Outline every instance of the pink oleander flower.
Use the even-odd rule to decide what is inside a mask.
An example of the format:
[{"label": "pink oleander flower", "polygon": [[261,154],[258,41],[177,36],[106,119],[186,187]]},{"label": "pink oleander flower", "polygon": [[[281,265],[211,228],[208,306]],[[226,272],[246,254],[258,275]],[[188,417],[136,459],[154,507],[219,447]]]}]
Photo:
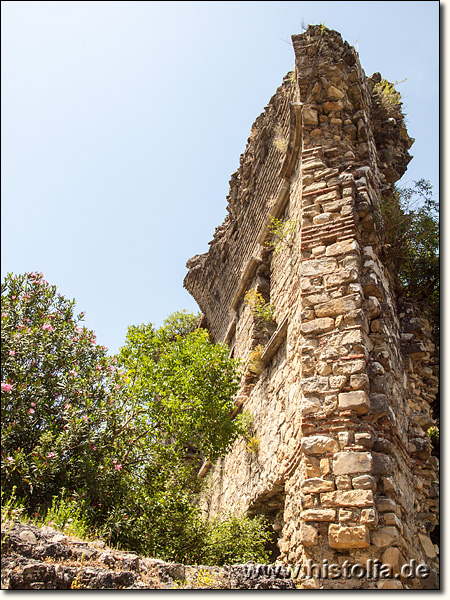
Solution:
[{"label": "pink oleander flower", "polygon": [[122,387],[118,384],[116,384],[115,387],[116,390],[118,390]]},{"label": "pink oleander flower", "polygon": [[117,459],[113,459],[112,461],[114,465],[115,464],[117,463]]},{"label": "pink oleander flower", "polygon": [[47,330],[51,332],[55,330],[54,329],[50,324],[47,323],[42,326],[43,331],[44,330]]},{"label": "pink oleander flower", "polygon": [[6,459],[9,463],[13,463],[14,461],[15,460],[11,457],[9,455]]},{"label": "pink oleander flower", "polygon": [[67,403],[66,405],[65,403],[65,407],[67,410],[71,408],[71,404]]},{"label": "pink oleander flower", "polygon": [[97,365],[97,367],[96,367],[98,371],[101,371],[102,369],[101,365]]},{"label": "pink oleander flower", "polygon": [[97,448],[95,445],[91,445],[91,449],[94,450],[98,449]]},{"label": "pink oleander flower", "polygon": [[48,459],[49,458],[52,458],[57,455],[53,452],[51,452],[47,454]]},{"label": "pink oleander flower", "polygon": [[34,408],[36,405],[33,401],[32,403],[31,401],[30,406]]},{"label": "pink oleander flower", "polygon": [[87,415],[83,415],[83,419],[86,423],[88,420],[88,416]]},{"label": "pink oleander flower", "polygon": [[9,356],[13,356],[15,355],[15,351],[11,350],[9,352]]},{"label": "pink oleander flower", "polygon": [[11,295],[12,300],[15,300],[17,298],[14,294],[12,297]]},{"label": "pink oleander flower", "polygon": [[76,371],[72,370],[68,372],[70,373],[69,374],[73,376],[73,377],[77,377],[77,375]]},{"label": "pink oleander flower", "polygon": [[1,390],[6,392],[10,392],[13,386],[11,385],[13,384],[5,383],[1,383]]},{"label": "pink oleander flower", "polygon": [[121,464],[115,464],[115,469],[119,471],[121,470],[122,466]]},{"label": "pink oleander flower", "polygon": [[35,412],[33,408],[30,408],[28,411],[29,414],[33,414]]}]

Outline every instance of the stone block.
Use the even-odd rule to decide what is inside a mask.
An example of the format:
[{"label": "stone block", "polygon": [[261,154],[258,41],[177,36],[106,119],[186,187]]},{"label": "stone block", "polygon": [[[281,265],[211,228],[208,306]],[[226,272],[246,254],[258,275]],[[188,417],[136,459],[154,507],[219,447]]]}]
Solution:
[{"label": "stone block", "polygon": [[310,509],[302,512],[301,516],[302,520],[306,521],[310,521],[327,522],[334,521],[336,516],[336,509]]},{"label": "stone block", "polygon": [[383,564],[387,564],[391,567],[393,576],[400,573],[401,568],[405,561],[403,556],[398,548],[394,547],[388,547],[384,552],[381,559]]},{"label": "stone block", "polygon": [[392,499],[387,497],[379,497],[377,500],[377,508],[379,512],[396,512],[397,510],[397,506],[396,502]]},{"label": "stone block", "polygon": [[355,444],[363,446],[369,449],[371,449],[373,446],[374,441],[374,437],[372,433],[366,432],[362,432],[360,433],[355,433]]},{"label": "stone block", "polygon": [[334,317],[339,315],[343,315],[346,313],[359,308],[362,303],[361,296],[354,294],[331,300],[322,304],[316,305],[314,309],[317,317]]},{"label": "stone block", "polygon": [[403,585],[400,580],[392,579],[385,579],[387,580],[382,580],[377,583],[377,588],[380,589],[403,589]]},{"label": "stone block", "polygon": [[358,415],[362,415],[367,413],[370,409],[370,400],[368,394],[363,390],[354,390],[356,391],[340,393],[338,399],[338,405],[340,410],[351,410],[355,411]]},{"label": "stone block", "polygon": [[331,273],[335,271],[337,267],[337,263],[335,259],[311,259],[313,260],[304,261],[302,264],[302,276],[307,277],[314,277],[319,275],[323,275]]},{"label": "stone block", "polygon": [[372,508],[369,508],[361,510],[361,515],[360,520],[361,524],[365,524],[370,527],[375,527],[378,523],[378,514],[376,510]]},{"label": "stone block", "polygon": [[318,531],[313,527],[304,523],[301,523],[298,532],[298,537],[299,541],[303,546],[308,547],[314,546],[318,544]]},{"label": "stone block", "polygon": [[302,113],[302,117],[303,125],[307,126],[310,125],[318,125],[318,115],[317,111],[311,108],[310,106],[304,105],[303,108]]},{"label": "stone block", "polygon": [[338,491],[322,493],[321,496],[321,503],[323,508],[348,507],[357,507],[361,508],[365,507],[374,506],[374,501],[373,492],[370,490],[352,490],[344,491],[338,490]]},{"label": "stone block", "polygon": [[324,476],[329,474],[330,473],[331,473],[330,461],[328,458],[324,458],[320,460],[320,470],[322,475]]},{"label": "stone block", "polygon": [[300,384],[303,392],[310,393],[319,393],[327,391],[329,388],[329,382],[328,377],[315,376],[317,377],[310,377],[302,380]]},{"label": "stone block", "polygon": [[336,87],[332,85],[330,85],[327,89],[327,99],[333,101],[337,100],[341,100],[343,99],[345,95],[341,90]]},{"label": "stone block", "polygon": [[328,481],[320,478],[314,477],[316,478],[310,478],[303,481],[301,486],[304,493],[317,493],[331,491],[335,489],[335,485],[333,481]]},{"label": "stone block", "polygon": [[332,101],[324,102],[322,106],[325,113],[327,114],[331,112],[341,111],[344,107],[344,103],[340,100],[335,100],[337,101]]},{"label": "stone block", "polygon": [[376,452],[372,452],[373,468],[373,475],[382,475],[391,474],[393,470],[392,463],[392,459],[388,456],[384,454]]},{"label": "stone block", "polygon": [[358,359],[356,360],[351,360],[340,362],[335,363],[333,366],[333,372],[336,376],[336,374],[350,375],[356,373],[360,373],[364,371],[366,367],[366,361],[363,359]]},{"label": "stone block", "polygon": [[376,491],[377,483],[374,477],[370,475],[361,475],[363,476],[353,477],[352,484],[354,489],[371,489],[372,491]]},{"label": "stone block", "polygon": [[385,525],[395,526],[396,527],[401,531],[402,527],[402,524],[396,513],[392,512],[385,512],[383,515],[383,520]]},{"label": "stone block", "polygon": [[419,539],[422,547],[426,555],[430,558],[434,558],[436,555],[436,551],[434,546],[431,540],[428,536],[422,534],[418,534]]},{"label": "stone block", "polygon": [[372,469],[372,455],[368,452],[339,452],[334,456],[333,465],[333,470],[336,475],[346,475],[356,473],[370,472]]},{"label": "stone block", "polygon": [[352,549],[365,548],[370,545],[370,536],[368,528],[365,526],[353,526],[348,527],[335,524],[331,524],[329,527],[328,534],[329,544],[331,548],[342,549]]},{"label": "stone block", "polygon": [[334,319],[330,318],[319,318],[306,322],[302,324],[302,333],[306,335],[318,335],[329,331],[334,328]]},{"label": "stone block", "polygon": [[369,388],[369,378],[367,374],[363,373],[359,373],[350,376],[350,387],[354,390],[365,390]]},{"label": "stone block", "polygon": [[304,454],[324,454],[330,452],[336,452],[339,448],[337,441],[332,438],[325,436],[320,435],[318,436],[309,436],[302,439],[301,444],[301,449]]},{"label": "stone block", "polygon": [[319,225],[324,224],[328,222],[333,219],[332,213],[328,212],[326,212],[315,216],[313,220],[314,225]]},{"label": "stone block", "polygon": [[371,409],[372,413],[377,416],[381,416],[387,413],[389,407],[388,406],[387,398],[385,394],[372,394],[370,397],[370,401]]},{"label": "stone block", "polygon": [[326,256],[330,256],[330,257],[343,255],[348,253],[357,251],[359,248],[358,242],[355,240],[346,240],[341,242],[337,242],[328,246],[326,252]]},{"label": "stone block", "polygon": [[387,526],[376,530],[373,532],[372,537],[373,544],[381,548],[393,545],[395,543],[398,541],[399,537],[398,531],[396,527]]},{"label": "stone block", "polygon": [[336,488],[339,490],[350,490],[352,487],[351,480],[350,476],[346,475],[342,475],[344,476],[337,476],[335,480],[336,484]]}]

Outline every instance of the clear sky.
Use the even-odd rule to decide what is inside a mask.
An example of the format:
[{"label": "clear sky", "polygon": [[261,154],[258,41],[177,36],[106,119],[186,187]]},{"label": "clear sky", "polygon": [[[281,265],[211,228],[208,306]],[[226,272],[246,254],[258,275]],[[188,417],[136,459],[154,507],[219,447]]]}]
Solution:
[{"label": "clear sky", "polygon": [[377,71],[390,81],[407,80],[397,87],[404,99],[409,134],[416,139],[411,151],[414,157],[402,182],[426,178],[438,189],[439,163],[439,1],[138,2],[3,1],[2,8],[2,280],[7,272],[41,271],[66,296],[77,299],[77,309],[86,311],[86,324],[97,332],[99,342],[114,352],[124,343],[127,326],[144,322],[160,325],[167,314],[180,309],[198,310],[196,304],[182,286],[187,258],[206,251],[215,229],[225,218],[229,178],[238,167],[252,124],[294,63],[290,35],[302,32],[302,23],[321,23],[340,32],[345,40],[359,49],[361,63],[367,75]]}]

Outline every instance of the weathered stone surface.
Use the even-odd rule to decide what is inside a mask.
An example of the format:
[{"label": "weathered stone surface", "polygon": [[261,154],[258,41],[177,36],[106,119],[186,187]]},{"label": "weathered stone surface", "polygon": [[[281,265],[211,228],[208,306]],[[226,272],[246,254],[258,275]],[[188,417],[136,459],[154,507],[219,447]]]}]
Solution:
[{"label": "weathered stone surface", "polygon": [[358,415],[366,414],[370,409],[370,400],[367,392],[361,390],[339,394],[338,405],[341,410],[354,410]]},{"label": "weathered stone surface", "polygon": [[32,545],[36,544],[38,540],[37,539],[35,534],[30,530],[24,530],[20,532],[19,537],[22,541],[28,544],[32,544]]},{"label": "weathered stone surface", "polygon": [[301,447],[302,451],[306,454],[324,454],[330,452],[336,452],[339,448],[337,441],[332,438],[325,436],[311,436],[302,439],[301,443]]},{"label": "weathered stone surface", "polygon": [[397,509],[397,505],[395,501],[393,499],[385,497],[378,497],[377,500],[377,508],[379,512],[389,512],[396,511]]},{"label": "weathered stone surface", "polygon": [[372,534],[372,542],[378,547],[384,547],[389,546],[393,544],[397,541],[399,536],[397,528],[389,526],[387,526],[374,531]]},{"label": "weathered stone surface", "polygon": [[317,125],[318,123],[318,114],[316,110],[315,110],[309,106],[305,105],[303,108],[302,114],[303,118],[303,123],[305,126],[312,125]]},{"label": "weathered stone surface", "polygon": [[304,511],[303,511],[301,516],[302,520],[307,521],[314,521],[325,522],[334,521],[336,517],[336,509],[309,509]]},{"label": "weathered stone surface", "polygon": [[362,303],[361,297],[358,295],[351,295],[335,299],[319,305],[315,306],[315,312],[317,317],[333,317],[345,314],[345,313],[360,307]]},{"label": "weathered stone surface", "polygon": [[422,534],[418,534],[419,539],[423,549],[426,555],[430,558],[434,558],[436,555],[436,551],[433,544],[428,536]]},{"label": "weathered stone surface", "polygon": [[344,507],[363,507],[372,506],[374,503],[373,491],[369,490],[351,490],[347,491],[340,491],[328,492],[321,494],[321,503],[323,508]]},{"label": "weathered stone surface", "polygon": [[299,539],[300,543],[306,547],[314,546],[318,544],[318,531],[313,527],[302,522],[299,527]]},{"label": "weathered stone surface", "polygon": [[360,522],[361,524],[365,524],[369,527],[375,527],[378,523],[378,514],[376,510],[374,509],[362,509],[361,511]]},{"label": "weathered stone surface", "polygon": [[329,527],[328,534],[329,544],[331,548],[342,549],[364,548],[370,546],[370,537],[369,530],[364,526],[357,526],[349,527],[332,524]]},{"label": "weathered stone surface", "polygon": [[385,579],[387,580],[382,580],[377,583],[377,588],[380,589],[403,589],[403,585],[401,581],[393,579]]},{"label": "weathered stone surface", "polygon": [[383,564],[387,564],[391,566],[393,575],[400,573],[401,566],[405,564],[405,560],[399,549],[395,547],[389,547],[384,551],[381,559]]},{"label": "weathered stone surface", "polygon": [[373,476],[369,475],[361,475],[363,476],[354,477],[352,480],[352,484],[354,489],[370,489],[375,492],[377,485],[376,480]]},{"label": "weathered stone surface", "polygon": [[336,475],[344,475],[356,473],[370,472],[372,469],[372,457],[370,453],[366,452],[340,452],[335,455],[333,462],[333,470]]},{"label": "weathered stone surface", "polygon": [[372,470],[374,475],[384,475],[392,473],[392,459],[387,455],[376,452],[372,452],[373,469]]},{"label": "weathered stone surface", "polygon": [[320,318],[309,321],[302,324],[302,331],[305,335],[309,335],[313,334],[316,335],[332,330],[334,327],[334,319],[330,318]]},{"label": "weathered stone surface", "polygon": [[318,493],[322,492],[331,491],[335,489],[335,485],[333,481],[329,481],[318,478],[310,478],[302,482],[302,491],[305,493]]}]

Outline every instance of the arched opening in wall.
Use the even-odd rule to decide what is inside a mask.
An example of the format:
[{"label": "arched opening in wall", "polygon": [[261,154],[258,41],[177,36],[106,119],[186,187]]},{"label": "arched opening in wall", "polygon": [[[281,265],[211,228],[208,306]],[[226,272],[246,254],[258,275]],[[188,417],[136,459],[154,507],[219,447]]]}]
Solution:
[{"label": "arched opening in wall", "polygon": [[248,515],[253,516],[262,515],[266,520],[270,538],[266,545],[265,549],[268,555],[268,559],[269,563],[275,562],[279,558],[281,551],[279,547],[279,543],[284,523],[283,519],[285,503],[285,493],[284,486],[278,486],[261,494],[255,502],[253,502],[248,510]]}]

